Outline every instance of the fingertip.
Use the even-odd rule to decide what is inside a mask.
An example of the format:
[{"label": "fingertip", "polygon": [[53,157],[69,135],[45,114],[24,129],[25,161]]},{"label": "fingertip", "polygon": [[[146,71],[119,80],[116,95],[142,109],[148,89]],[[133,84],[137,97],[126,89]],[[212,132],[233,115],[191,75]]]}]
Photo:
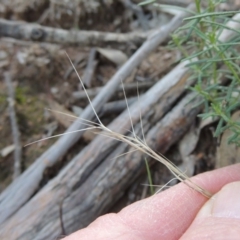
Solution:
[{"label": "fingertip", "polygon": [[182,239],[231,239],[239,239],[240,233],[240,183],[238,180],[237,182],[233,182],[226,185],[217,193],[210,199],[208,200],[200,210],[197,215],[190,227],[183,236]]}]

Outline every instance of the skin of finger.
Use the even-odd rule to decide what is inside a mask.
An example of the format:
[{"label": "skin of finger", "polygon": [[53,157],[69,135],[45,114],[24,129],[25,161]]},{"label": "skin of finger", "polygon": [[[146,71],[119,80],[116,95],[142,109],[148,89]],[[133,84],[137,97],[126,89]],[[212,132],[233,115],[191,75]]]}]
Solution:
[{"label": "skin of finger", "polygon": [[[164,239],[172,240],[179,239],[191,224],[200,209],[208,199],[190,188],[184,184],[181,183],[161,193],[135,203],[125,208],[117,214],[109,214],[101,217],[96,220],[86,228],[74,233],[64,240],[94,239],[96,240],[121,239],[125,240]],[[222,187],[230,182],[239,181],[240,177],[239,173],[240,169],[240,164],[231,166],[209,172],[193,177],[192,181],[211,192],[214,193],[218,192]]]},{"label": "skin of finger", "polygon": [[187,230],[185,234],[182,236],[181,240],[189,240],[193,239],[196,240],[213,239],[223,240],[228,239],[235,240],[240,239],[240,181],[226,184],[216,195],[215,195],[208,201],[204,205],[200,210],[191,225]]}]

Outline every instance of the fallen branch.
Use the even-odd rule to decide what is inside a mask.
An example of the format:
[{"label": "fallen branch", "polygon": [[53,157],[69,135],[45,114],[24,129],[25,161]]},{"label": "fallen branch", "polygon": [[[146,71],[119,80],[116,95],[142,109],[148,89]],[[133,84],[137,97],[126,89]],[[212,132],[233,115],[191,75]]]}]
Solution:
[{"label": "fallen branch", "polygon": [[30,24],[23,22],[15,21],[11,21],[3,19],[0,19],[0,37],[9,37],[22,40],[43,42],[72,45],[83,46],[98,46],[106,44],[111,44],[115,43],[120,44],[127,44],[132,43],[138,46],[144,42],[147,38],[151,32],[142,32],[120,33],[113,33],[94,31],[83,31],[85,30],[77,31],[60,29],[42,26],[37,24]]},{"label": "fallen branch", "polygon": [[[83,131],[76,134],[67,134],[63,136],[30,166],[18,179],[2,192],[0,196],[0,213],[1,211],[0,219],[0,223],[2,223],[12,215],[28,201],[38,189],[44,173],[45,169],[55,164],[79,139],[82,135]],[[173,18],[173,20],[163,27],[156,31],[156,33],[150,36],[146,42],[139,48],[108,82],[99,94],[92,100],[92,105],[95,109],[97,113],[114,93],[122,81],[124,81],[139,64],[169,36],[169,34],[179,27],[182,23],[182,19],[189,14],[185,12],[180,15]],[[90,105],[88,105],[80,116],[84,119],[89,120],[93,118],[94,114]],[[67,131],[68,132],[74,131],[85,128],[85,125],[79,121],[75,121]],[[163,88],[166,92],[167,87],[173,83],[168,82]],[[148,99],[152,99],[152,96],[147,96]],[[124,123],[120,122],[118,127]],[[162,94],[158,92],[158,97]]]},{"label": "fallen branch", "polygon": [[[146,82],[142,82],[136,83],[138,82],[128,83],[123,86],[126,92],[134,90],[135,92],[137,88],[138,85],[138,89],[141,90],[149,88],[153,86],[156,82],[157,81],[144,81]],[[79,100],[87,100],[87,97],[85,91],[82,90],[82,91],[73,92],[73,95],[74,101]],[[86,90],[89,97],[92,98],[94,97],[101,92],[104,87],[96,87],[98,88],[94,88],[88,89]],[[119,86],[116,91],[119,93],[121,93],[123,89],[122,90],[122,86]]]},{"label": "fallen branch", "polygon": [[96,49],[94,48],[93,47],[90,51],[88,60],[86,68],[83,75],[82,80],[84,84],[87,88],[90,88],[92,84],[91,83],[93,76],[94,73],[98,62],[97,61],[95,58],[96,58]]},{"label": "fallen branch", "polygon": [[5,81],[8,91],[9,110],[9,114],[11,125],[12,130],[13,142],[15,147],[14,150],[14,167],[13,180],[15,180],[21,173],[21,164],[22,150],[20,138],[20,135],[17,122],[15,110],[14,106],[15,104],[15,92],[13,87],[11,78],[10,73],[6,72],[5,71],[4,76]]},{"label": "fallen branch", "polygon": [[[126,109],[126,101],[124,100],[117,100],[119,101],[115,101],[107,103],[103,106],[99,113],[100,118],[102,116],[104,116],[109,114],[113,114],[120,113],[124,110]],[[129,106],[138,100],[138,97],[131,97],[133,98],[128,98],[127,102]]]}]

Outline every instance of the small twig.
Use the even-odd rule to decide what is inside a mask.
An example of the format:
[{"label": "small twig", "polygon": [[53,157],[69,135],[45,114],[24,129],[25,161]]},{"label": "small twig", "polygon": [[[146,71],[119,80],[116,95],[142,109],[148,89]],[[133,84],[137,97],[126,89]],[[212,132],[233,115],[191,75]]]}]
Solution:
[{"label": "small twig", "polygon": [[89,56],[86,68],[83,75],[82,79],[85,86],[89,88],[91,87],[91,81],[96,68],[98,61],[94,58],[96,58],[96,49],[94,48],[92,48],[89,54]]},{"label": "small twig", "polygon": [[11,76],[9,72],[5,72],[4,75],[5,82],[7,86],[8,90],[8,96],[9,106],[8,110],[11,123],[12,130],[13,140],[15,146],[14,155],[14,170],[13,179],[16,179],[21,173],[21,161],[22,149],[20,141],[20,135],[17,122],[16,115],[14,107],[15,103],[15,93],[14,89],[12,85]]},{"label": "small twig", "polygon": [[84,46],[99,46],[105,44],[117,43],[120,44],[127,44],[131,43],[139,45],[145,41],[148,37],[152,31],[144,32],[115,33],[111,32],[87,31],[82,30],[77,31],[60,29],[61,28],[55,28],[42,26],[38,24],[30,24],[25,22],[15,21],[11,21],[4,19],[0,19],[0,37],[9,37],[22,40],[44,42],[62,44]]},{"label": "small twig", "polygon": [[[155,81],[147,81],[139,83],[138,82],[138,86],[139,90],[146,89],[151,87],[157,82]],[[103,88],[104,87],[98,87],[96,88],[92,88],[87,90],[87,93],[90,98],[92,98],[96,96]],[[82,100],[87,98],[86,95],[87,94],[83,91],[79,91],[77,92],[73,92],[73,96],[74,100]],[[124,88],[127,93],[127,91],[136,90],[137,84],[137,82],[132,82],[134,83],[129,83],[124,85]],[[117,91],[122,93],[122,88],[120,85],[117,90]]]},{"label": "small twig", "polygon": [[64,226],[63,220],[63,216],[62,209],[63,201],[61,201],[59,205],[59,214],[60,222],[61,230],[61,234],[62,236],[66,236],[66,232]]},{"label": "small twig", "polygon": [[[127,105],[126,107],[126,101],[124,100],[117,100],[119,101],[115,101],[107,103],[104,105],[99,114],[100,117],[104,115],[116,113],[119,113],[126,109]],[[136,101],[137,101],[138,98],[136,97],[131,97],[133,98],[128,98],[128,104],[130,105]]]}]

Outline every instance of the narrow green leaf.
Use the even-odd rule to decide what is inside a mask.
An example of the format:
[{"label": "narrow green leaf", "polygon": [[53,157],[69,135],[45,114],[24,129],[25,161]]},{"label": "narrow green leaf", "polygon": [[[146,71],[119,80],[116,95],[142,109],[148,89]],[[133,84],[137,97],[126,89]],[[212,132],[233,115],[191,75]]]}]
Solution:
[{"label": "narrow green leaf", "polygon": [[145,1],[144,1],[138,4],[140,6],[150,4],[155,2],[157,0],[147,0]]},{"label": "narrow green leaf", "polygon": [[225,12],[213,12],[201,14],[199,14],[195,16],[185,18],[184,21],[187,21],[195,19],[204,18],[214,16],[221,16],[225,15],[223,16],[233,15],[239,13],[240,11],[227,11]]},{"label": "narrow green leaf", "polygon": [[154,195],[154,189],[153,185],[152,178],[148,162],[146,158],[145,157],[146,171],[147,169],[148,183],[149,181],[151,195]]},{"label": "narrow green leaf", "polygon": [[220,135],[222,132],[222,128],[224,121],[225,120],[221,119],[219,121],[216,129],[214,135],[216,137],[220,136]]}]

